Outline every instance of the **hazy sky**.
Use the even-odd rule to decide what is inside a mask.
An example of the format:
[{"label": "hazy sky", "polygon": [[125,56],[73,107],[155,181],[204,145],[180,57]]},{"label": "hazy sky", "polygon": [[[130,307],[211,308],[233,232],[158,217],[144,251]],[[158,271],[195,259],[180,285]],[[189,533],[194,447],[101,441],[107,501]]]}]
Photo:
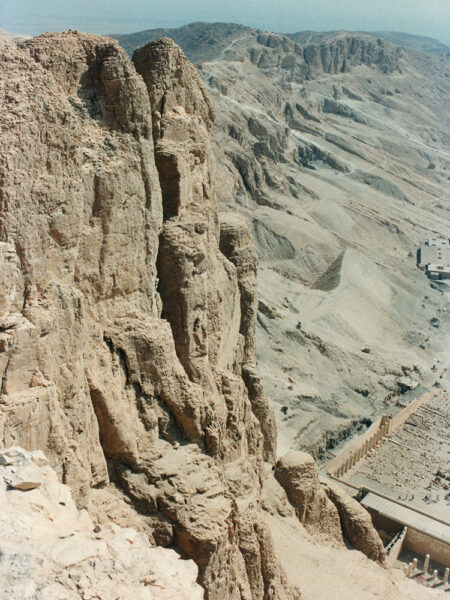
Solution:
[{"label": "hazy sky", "polygon": [[0,28],[15,32],[35,34],[45,31],[65,30],[69,28],[98,33],[125,33],[158,27],[175,27],[195,21],[213,21],[233,22],[279,32],[292,32],[310,29],[319,31],[337,29],[362,30],[395,30],[435,37],[450,45],[450,0],[196,0],[0,0]]}]

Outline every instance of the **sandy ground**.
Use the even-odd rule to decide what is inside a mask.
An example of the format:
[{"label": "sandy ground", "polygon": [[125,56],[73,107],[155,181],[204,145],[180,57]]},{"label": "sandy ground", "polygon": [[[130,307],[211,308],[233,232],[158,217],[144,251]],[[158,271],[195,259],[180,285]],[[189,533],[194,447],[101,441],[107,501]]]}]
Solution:
[{"label": "sandy ground", "polygon": [[448,598],[445,592],[427,589],[410,579],[406,579],[399,569],[384,569],[358,551],[322,545],[314,540],[295,519],[288,519],[269,515],[267,519],[273,535],[275,544],[290,583],[298,585],[302,591],[302,600],[429,600],[438,600]]}]

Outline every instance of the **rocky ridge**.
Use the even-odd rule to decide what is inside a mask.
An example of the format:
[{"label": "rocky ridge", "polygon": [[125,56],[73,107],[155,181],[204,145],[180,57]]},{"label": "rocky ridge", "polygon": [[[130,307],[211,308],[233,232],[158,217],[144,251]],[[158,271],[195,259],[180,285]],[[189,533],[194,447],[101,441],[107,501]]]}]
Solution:
[{"label": "rocky ridge", "polygon": [[148,30],[131,34],[113,35],[131,56],[136,49],[158,38],[169,37],[182,47],[191,62],[200,62],[232,58],[235,48],[246,48],[246,58],[250,58],[252,63],[262,68],[273,67],[280,67],[288,71],[292,71],[304,78],[309,78],[319,72],[334,73],[348,70],[353,66],[363,63],[376,66],[386,72],[398,69],[401,50],[388,44],[385,39],[367,33],[335,32],[328,34],[314,34],[310,32],[301,32],[293,34],[278,34],[230,23],[207,23],[197,22],[174,29],[169,28]]}]

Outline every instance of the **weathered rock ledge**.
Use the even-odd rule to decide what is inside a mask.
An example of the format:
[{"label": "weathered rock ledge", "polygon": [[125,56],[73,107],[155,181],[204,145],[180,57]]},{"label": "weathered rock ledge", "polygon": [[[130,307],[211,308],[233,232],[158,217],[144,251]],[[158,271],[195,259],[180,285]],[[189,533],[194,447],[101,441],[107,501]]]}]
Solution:
[{"label": "weathered rock ledge", "polygon": [[275,467],[274,476],[284,489],[297,517],[310,533],[321,539],[342,545],[344,536],[355,549],[359,550],[369,558],[383,564],[386,556],[383,544],[378,533],[374,527],[369,513],[354,499],[339,487],[325,480],[320,480],[317,466],[312,456],[300,451],[290,451],[278,460]]}]

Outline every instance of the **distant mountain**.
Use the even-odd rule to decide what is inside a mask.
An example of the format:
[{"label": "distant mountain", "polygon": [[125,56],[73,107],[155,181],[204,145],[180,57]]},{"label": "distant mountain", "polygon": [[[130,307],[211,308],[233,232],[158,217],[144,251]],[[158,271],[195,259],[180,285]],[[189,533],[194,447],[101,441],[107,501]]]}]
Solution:
[{"label": "distant mountain", "polygon": [[182,47],[187,57],[193,62],[216,59],[221,53],[233,40],[245,34],[256,30],[242,25],[223,23],[207,23],[197,22],[177,28],[163,28],[147,30],[130,34],[112,34],[111,37],[116,38],[130,56],[135,49],[144,45],[155,39],[163,37],[169,37]]},{"label": "distant mountain", "polygon": [[[193,62],[200,62],[213,60],[223,55],[223,51],[234,41],[243,36],[259,34],[261,30],[231,23],[213,23],[197,22],[177,28],[162,28],[146,30],[130,34],[112,34],[111,37],[116,38],[130,56],[135,49],[161,37],[169,37],[182,47],[188,58]],[[339,30],[325,32],[303,31],[283,35],[300,44],[321,44],[343,36],[351,36],[358,35],[384,39],[401,46],[412,49],[431,52],[450,51],[450,47],[433,38],[399,32],[388,31],[376,32],[354,32]]]},{"label": "distant mountain", "polygon": [[429,37],[393,31],[382,31],[378,32],[370,32],[372,35],[382,37],[392,42],[407,48],[413,48],[417,50],[428,51],[450,51],[450,47],[436,39]]}]

